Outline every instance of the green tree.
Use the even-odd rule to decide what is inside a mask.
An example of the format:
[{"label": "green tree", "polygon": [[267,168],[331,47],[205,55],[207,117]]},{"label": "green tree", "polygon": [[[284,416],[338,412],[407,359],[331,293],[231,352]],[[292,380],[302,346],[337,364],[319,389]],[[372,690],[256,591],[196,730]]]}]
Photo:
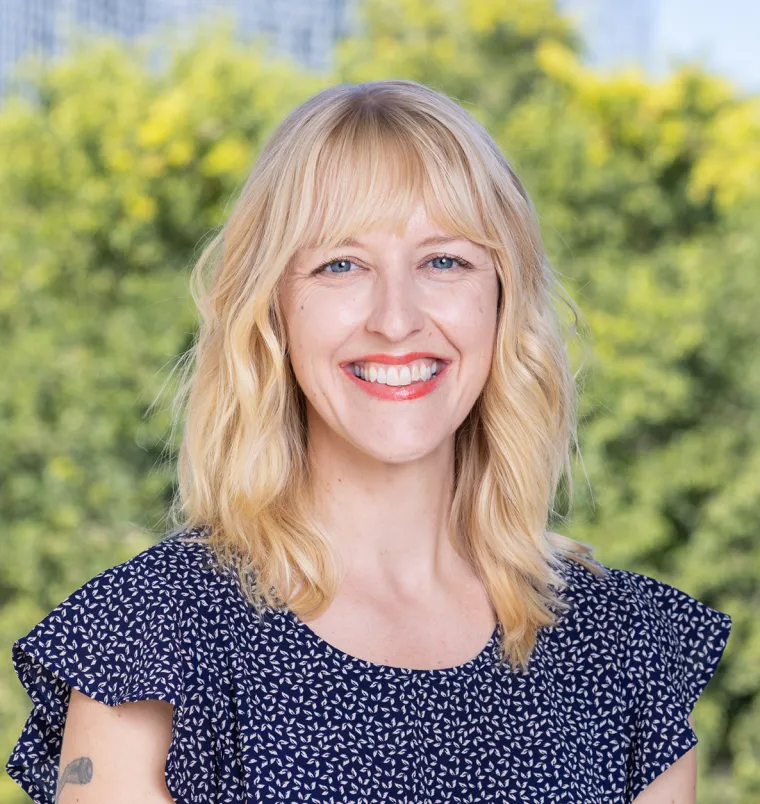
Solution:
[{"label": "green tree", "polygon": [[[30,708],[10,665],[10,645],[86,579],[148,547],[163,529],[163,516],[174,488],[168,395],[156,397],[172,377],[172,366],[191,343],[196,321],[188,287],[188,271],[196,248],[223,216],[226,205],[255,159],[257,148],[284,111],[323,85],[288,63],[267,60],[256,50],[232,49],[223,28],[187,46],[176,46],[170,67],[158,75],[147,69],[144,51],[130,51],[106,40],[38,76],[39,103],[9,101],[0,113],[0,323],[3,376],[0,391],[0,509],[5,517],[0,559],[0,752],[6,759]],[[0,772],[0,801],[21,801],[26,797]]]}]

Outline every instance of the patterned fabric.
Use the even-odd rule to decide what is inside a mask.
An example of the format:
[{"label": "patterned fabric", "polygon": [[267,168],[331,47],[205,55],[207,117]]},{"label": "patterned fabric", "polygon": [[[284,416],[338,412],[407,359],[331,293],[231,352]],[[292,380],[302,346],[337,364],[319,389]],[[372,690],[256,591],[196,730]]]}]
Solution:
[{"label": "patterned fabric", "polygon": [[12,647],[12,660],[34,706],[7,764],[7,772],[37,802],[52,802],[71,686],[110,706],[148,698],[174,703],[172,740],[165,768],[166,786],[177,804],[220,802],[298,802],[328,804],[511,802],[522,804],[605,804],[631,802],[657,776],[698,742],[686,719],[721,659],[732,625],[731,617],[654,578],[610,567],[602,579],[574,561],[562,565],[569,585],[559,593],[572,604],[553,627],[541,629],[527,673],[497,665],[499,625],[477,657],[457,667],[425,670],[379,665],[353,657],[329,645],[288,609],[257,614],[242,595],[235,573],[215,565],[211,551],[192,530],[170,535],[128,561],[104,571],[80,587]]}]

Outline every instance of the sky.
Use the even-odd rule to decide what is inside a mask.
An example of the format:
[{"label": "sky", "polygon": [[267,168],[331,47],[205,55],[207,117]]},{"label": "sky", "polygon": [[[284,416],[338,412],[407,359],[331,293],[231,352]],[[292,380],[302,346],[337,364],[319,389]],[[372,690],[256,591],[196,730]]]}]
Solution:
[{"label": "sky", "polygon": [[[660,0],[659,20],[656,26],[655,49],[658,55],[657,62],[664,58],[658,54],[670,53],[695,58],[702,57],[706,65],[729,78],[745,89],[760,90],[760,0]],[[663,67],[656,63],[656,69],[662,69],[667,63],[663,61]]]},{"label": "sky", "polygon": [[572,14],[581,20],[590,45],[590,61],[599,66],[614,66],[638,53],[651,77],[661,77],[668,72],[672,63],[682,61],[697,62],[731,80],[739,89],[749,93],[760,91],[760,0],[557,0],[557,5],[563,12]]}]

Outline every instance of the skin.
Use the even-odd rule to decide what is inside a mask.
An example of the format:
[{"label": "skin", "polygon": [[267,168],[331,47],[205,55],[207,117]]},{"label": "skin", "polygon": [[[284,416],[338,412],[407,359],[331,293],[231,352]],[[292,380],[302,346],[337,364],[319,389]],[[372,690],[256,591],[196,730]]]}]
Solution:
[{"label": "skin", "polygon": [[[338,595],[324,614],[308,622],[315,632],[345,652],[382,663],[410,667],[452,666],[469,660],[480,651],[494,630],[496,619],[481,584],[447,539],[444,520],[453,492],[454,435],[481,392],[490,369],[496,328],[498,277],[486,249],[466,240],[420,245],[426,238],[451,236],[428,220],[423,208],[417,208],[402,236],[380,230],[363,234],[356,246],[327,250],[298,251],[283,282],[280,300],[285,318],[293,368],[307,402],[310,459],[314,468],[320,519],[334,543],[344,573]],[[434,392],[414,400],[390,401],[370,396],[346,377],[339,364],[371,353],[402,354],[416,351],[429,352],[451,361]],[[313,273],[324,262],[332,262],[326,273]]]},{"label": "skin", "polygon": [[112,707],[88,697],[76,689],[72,689],[65,726],[55,799],[56,804],[99,804],[107,800],[110,804],[163,804],[174,801],[166,787],[164,769],[171,741],[173,706],[167,702],[155,700],[136,701]]},{"label": "skin", "polygon": [[[497,276],[484,250],[466,240],[417,248],[418,241],[441,233],[418,209],[402,239],[385,232],[368,233],[360,239],[364,245],[328,251],[299,251],[283,284],[282,302],[294,371],[307,400],[310,459],[316,470],[322,511],[341,551],[364,579],[404,596],[424,599],[436,579],[436,571],[447,550],[442,514],[451,497],[455,432],[480,394],[490,367],[496,323]],[[341,362],[373,352],[398,354],[426,350],[452,361],[437,390],[418,399],[400,402],[376,399],[355,387],[338,366]],[[322,262],[350,254],[351,272],[337,273],[340,263],[332,263],[333,273],[311,274]],[[452,261],[431,260],[443,253],[472,262],[473,268],[452,267]],[[415,522],[415,538],[408,539],[409,521]]]},{"label": "skin", "polygon": [[[420,240],[442,234],[418,208],[401,237],[381,230],[364,234],[361,244],[329,252],[299,252],[283,284],[282,299],[294,371],[307,400],[310,458],[315,469],[319,515],[336,548],[343,570],[339,593],[324,613],[308,623],[318,635],[345,652],[377,663],[414,668],[433,668],[460,665],[479,653],[494,630],[495,616],[481,583],[449,543],[443,520],[453,492],[454,434],[482,390],[490,368],[496,324],[498,278],[485,250],[467,240],[420,247]],[[111,708],[72,689],[63,742],[56,803],[172,802],[163,776],[172,734],[172,705],[161,701],[140,701]],[[413,401],[392,402],[367,395],[341,374],[340,363],[373,352],[398,354],[413,351],[435,352],[451,362],[436,391]],[[652,782],[636,799],[636,804],[695,804],[696,749],[691,750]],[[323,262],[349,256],[349,275],[311,273]],[[461,268],[441,254],[466,260],[472,268]],[[333,273],[346,265],[332,263]]]}]

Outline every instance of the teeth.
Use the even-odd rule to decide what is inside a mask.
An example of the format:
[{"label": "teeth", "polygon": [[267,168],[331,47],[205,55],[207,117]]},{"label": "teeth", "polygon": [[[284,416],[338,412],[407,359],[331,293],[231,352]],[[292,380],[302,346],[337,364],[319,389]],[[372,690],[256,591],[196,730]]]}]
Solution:
[{"label": "teeth", "polygon": [[438,373],[439,367],[443,366],[436,361],[418,360],[401,366],[378,364],[354,364],[353,369],[355,375],[367,382],[375,382],[395,387],[408,385],[413,382],[428,381]]}]

